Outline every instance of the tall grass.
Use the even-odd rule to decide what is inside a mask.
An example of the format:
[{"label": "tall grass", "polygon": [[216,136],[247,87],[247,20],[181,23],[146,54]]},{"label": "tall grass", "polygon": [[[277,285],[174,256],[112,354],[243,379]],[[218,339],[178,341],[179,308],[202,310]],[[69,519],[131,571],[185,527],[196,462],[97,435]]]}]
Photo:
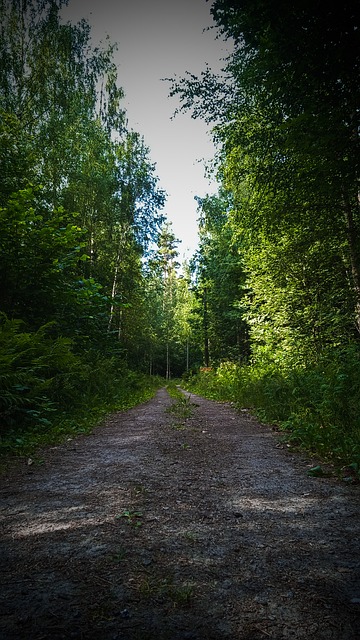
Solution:
[{"label": "tall grass", "polygon": [[242,407],[250,408],[260,420],[278,426],[284,433],[288,439],[315,454],[339,464],[360,463],[360,355],[358,349],[350,346],[341,351],[324,356],[321,361],[311,367],[300,367],[281,370],[277,365],[266,365],[240,366],[227,362],[223,363],[215,370],[197,374],[186,383],[187,388],[208,398],[219,400],[231,401]]}]

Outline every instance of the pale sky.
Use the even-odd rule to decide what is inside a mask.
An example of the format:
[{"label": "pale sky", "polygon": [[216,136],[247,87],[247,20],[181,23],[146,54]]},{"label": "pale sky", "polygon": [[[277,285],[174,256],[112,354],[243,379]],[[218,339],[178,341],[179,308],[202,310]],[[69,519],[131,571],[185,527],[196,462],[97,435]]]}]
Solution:
[{"label": "pale sky", "polygon": [[182,242],[179,248],[180,259],[193,253],[197,244],[197,206],[193,196],[203,196],[216,190],[216,185],[204,177],[204,161],[210,160],[215,152],[207,125],[202,121],[192,119],[189,113],[179,115],[171,119],[177,104],[175,100],[168,98],[169,84],[160,80],[165,77],[183,76],[186,70],[199,75],[207,61],[214,70],[219,70],[226,53],[224,42],[216,39],[216,30],[202,31],[213,24],[210,9],[211,3],[204,0],[97,0],[69,0],[69,5],[64,13],[65,18],[75,22],[83,17],[89,20],[95,40],[104,40],[109,34],[111,42],[117,42],[119,47],[115,60],[118,66],[119,83],[126,93],[124,104],[127,111],[129,126],[144,136],[145,143],[150,149],[150,158],[156,165],[156,173],[160,180],[159,186],[169,194],[164,212],[173,225],[174,233]]}]

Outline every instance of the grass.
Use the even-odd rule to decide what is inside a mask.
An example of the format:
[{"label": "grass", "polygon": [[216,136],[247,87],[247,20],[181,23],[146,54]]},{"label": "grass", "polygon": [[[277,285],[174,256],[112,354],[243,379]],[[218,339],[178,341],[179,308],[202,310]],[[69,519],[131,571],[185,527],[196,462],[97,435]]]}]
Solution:
[{"label": "grass", "polygon": [[186,531],[184,534],[185,539],[190,542],[192,543],[196,543],[199,542],[199,537],[197,533],[192,531]]},{"label": "grass", "polygon": [[39,450],[45,447],[57,445],[77,437],[78,435],[91,433],[110,413],[117,411],[124,411],[150,399],[154,396],[158,388],[163,384],[163,380],[134,374],[131,378],[131,385],[121,387],[114,397],[105,401],[101,401],[100,396],[96,397],[91,405],[73,408],[70,406],[68,410],[54,414],[52,421],[47,424],[41,423],[25,426],[21,423],[13,426],[0,437],[0,469],[4,470],[16,459],[34,457]]},{"label": "grass", "polygon": [[115,554],[111,556],[111,560],[116,564],[119,564],[126,560],[127,555],[127,551],[125,549],[121,548],[119,548]]},{"label": "grass", "polygon": [[168,408],[167,412],[173,415],[178,419],[186,420],[186,419],[191,417],[193,413],[195,405],[190,402],[190,396],[187,397],[183,396],[178,399]]},{"label": "grass", "polygon": [[186,607],[190,605],[194,592],[194,586],[190,583],[175,584],[171,577],[160,578],[153,576],[145,576],[139,584],[139,590],[142,596],[147,598],[164,599],[170,600],[175,606]]},{"label": "grass", "polygon": [[[176,421],[170,426],[177,431],[183,431],[186,427],[186,420],[188,419],[193,415],[196,404],[191,402],[190,397],[190,393],[187,397],[180,389],[180,385],[175,382],[177,381],[171,381],[166,387],[169,394],[173,400],[172,404],[166,409],[167,413],[174,417]],[[189,448],[188,444],[181,444],[182,448]]]},{"label": "grass", "polygon": [[360,359],[350,352],[337,360],[328,358],[314,367],[281,370],[276,366],[239,366],[233,363],[224,363],[210,372],[200,373],[182,384],[186,389],[210,399],[233,402],[238,408],[249,408],[256,417],[263,422],[274,425],[283,433],[283,439],[294,446],[320,458],[321,461],[330,463],[340,471],[344,466],[355,465],[360,468],[360,388],[358,382],[360,375]]},{"label": "grass", "polygon": [[179,399],[183,397],[183,393],[180,389],[181,385],[182,387],[181,380],[174,379],[174,380],[167,381],[166,385],[166,389],[170,396],[175,400]]}]

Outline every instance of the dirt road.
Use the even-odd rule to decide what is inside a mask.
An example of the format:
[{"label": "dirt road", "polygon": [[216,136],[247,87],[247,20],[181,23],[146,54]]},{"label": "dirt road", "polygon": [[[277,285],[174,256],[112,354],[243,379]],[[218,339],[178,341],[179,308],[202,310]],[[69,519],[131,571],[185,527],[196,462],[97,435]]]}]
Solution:
[{"label": "dirt road", "polygon": [[1,479],[1,500],[2,506],[0,639],[5,640],[96,640],[207,640],[322,639],[347,640],[360,638],[360,487],[345,485],[335,479],[307,477],[310,462],[279,444],[277,433],[253,420],[246,411],[237,414],[229,405],[209,402],[191,394],[189,405],[169,412],[172,401],[164,388],[150,401],[125,413],[115,414],[94,432],[42,453],[42,459],[14,469]]}]

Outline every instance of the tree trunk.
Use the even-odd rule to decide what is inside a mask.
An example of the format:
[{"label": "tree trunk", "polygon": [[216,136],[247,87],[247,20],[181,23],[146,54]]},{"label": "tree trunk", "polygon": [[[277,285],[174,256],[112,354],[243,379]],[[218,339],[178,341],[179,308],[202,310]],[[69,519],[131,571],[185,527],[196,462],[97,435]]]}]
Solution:
[{"label": "tree trunk", "polygon": [[354,215],[351,203],[346,192],[344,190],[344,198],[343,196],[345,217],[346,229],[348,244],[352,279],[353,289],[355,297],[355,325],[358,332],[360,335],[360,272],[358,254],[358,249],[359,243],[357,230],[354,221]]},{"label": "tree trunk", "polygon": [[152,357],[150,354],[149,361],[149,375],[152,376],[153,370],[153,364]]},{"label": "tree trunk", "polygon": [[169,343],[167,340],[166,349],[166,380],[170,380],[170,358],[169,347]]},{"label": "tree trunk", "polygon": [[115,268],[114,273],[112,288],[111,297],[111,303],[109,320],[108,325],[108,333],[110,332],[115,308],[114,301],[116,293],[117,287],[117,281],[119,266],[120,255],[118,254]]},{"label": "tree trunk", "polygon": [[203,320],[204,342],[204,363],[205,367],[209,367],[210,365],[209,348],[208,325],[207,299],[207,291],[206,287],[204,288],[203,305],[204,305],[203,310]]},{"label": "tree trunk", "polygon": [[118,320],[118,340],[120,341],[123,336],[123,330],[122,332],[123,326],[123,309],[121,308],[119,309]]}]

